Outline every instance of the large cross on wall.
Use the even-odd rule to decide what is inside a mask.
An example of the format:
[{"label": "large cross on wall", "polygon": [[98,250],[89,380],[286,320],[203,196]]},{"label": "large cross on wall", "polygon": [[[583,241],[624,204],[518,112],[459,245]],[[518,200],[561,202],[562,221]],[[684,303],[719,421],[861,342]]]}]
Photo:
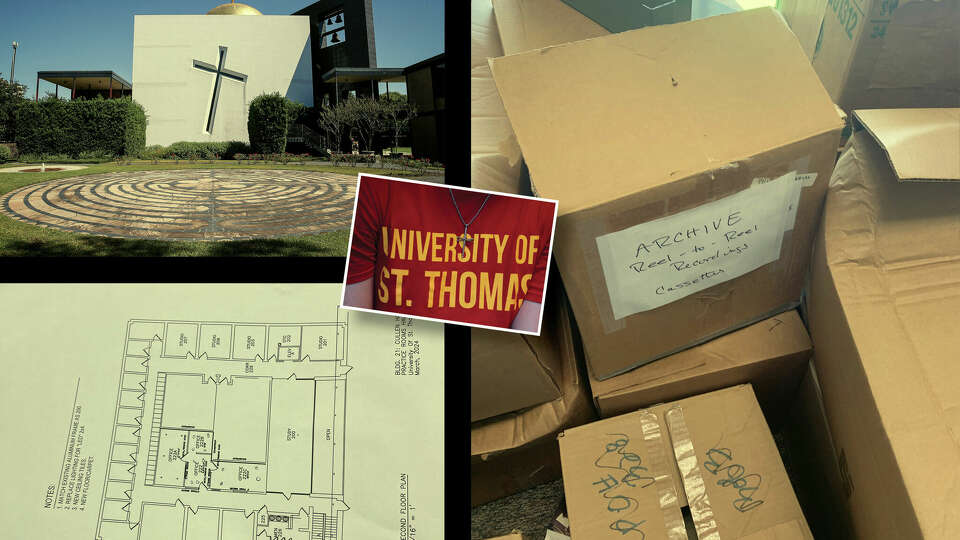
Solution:
[{"label": "large cross on wall", "polygon": [[227,50],[227,46],[219,46],[219,57],[217,66],[195,59],[193,61],[193,67],[197,69],[215,74],[214,90],[211,104],[209,110],[205,131],[212,134],[221,85],[222,78],[226,78],[246,84],[247,76],[248,75],[234,71],[225,68]]}]

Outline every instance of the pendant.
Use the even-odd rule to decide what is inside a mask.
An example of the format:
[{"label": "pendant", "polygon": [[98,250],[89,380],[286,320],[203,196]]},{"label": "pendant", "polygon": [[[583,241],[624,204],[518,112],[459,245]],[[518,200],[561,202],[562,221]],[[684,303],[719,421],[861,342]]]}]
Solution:
[{"label": "pendant", "polygon": [[463,251],[465,252],[466,244],[473,241],[473,238],[469,236],[467,231],[467,227],[465,227],[464,232],[457,240],[460,244]]}]

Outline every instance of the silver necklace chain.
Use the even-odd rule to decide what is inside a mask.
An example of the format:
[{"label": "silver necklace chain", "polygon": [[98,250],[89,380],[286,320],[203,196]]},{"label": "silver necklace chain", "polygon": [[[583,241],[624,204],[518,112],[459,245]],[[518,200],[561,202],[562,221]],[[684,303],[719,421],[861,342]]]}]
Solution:
[{"label": "silver necklace chain", "polygon": [[460,241],[464,248],[466,243],[472,241],[473,239],[468,237],[468,227],[476,220],[488,201],[491,195],[488,193],[477,211],[469,221],[470,222],[465,221],[454,196],[452,188],[448,188],[450,196],[459,218],[464,227],[464,234]]}]

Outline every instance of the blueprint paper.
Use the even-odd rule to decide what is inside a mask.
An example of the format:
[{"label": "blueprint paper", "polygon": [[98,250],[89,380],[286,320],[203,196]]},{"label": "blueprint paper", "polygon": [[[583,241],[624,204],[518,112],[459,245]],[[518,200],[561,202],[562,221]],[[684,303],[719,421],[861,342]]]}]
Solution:
[{"label": "blueprint paper", "polygon": [[340,310],[340,285],[91,284],[41,285],[0,285],[0,353],[5,371],[0,392],[0,437],[4,441],[3,458],[10,465],[1,489],[6,538],[77,538],[115,540],[333,540],[442,538],[443,532],[443,325],[397,317]]}]

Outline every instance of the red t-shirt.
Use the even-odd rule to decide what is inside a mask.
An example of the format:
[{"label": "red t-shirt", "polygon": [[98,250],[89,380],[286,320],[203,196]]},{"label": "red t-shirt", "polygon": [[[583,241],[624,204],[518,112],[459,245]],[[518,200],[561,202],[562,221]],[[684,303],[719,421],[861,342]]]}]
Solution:
[{"label": "red t-shirt", "polygon": [[486,194],[452,189],[465,223],[477,216],[467,229],[471,240],[464,248],[458,240],[465,230],[451,198],[451,189],[445,186],[411,183],[364,176],[360,183],[347,279],[348,285],[374,278],[374,307],[378,310],[508,328],[524,300],[542,303],[543,290],[549,259],[549,248],[555,209],[554,202],[491,195],[481,210]]}]

